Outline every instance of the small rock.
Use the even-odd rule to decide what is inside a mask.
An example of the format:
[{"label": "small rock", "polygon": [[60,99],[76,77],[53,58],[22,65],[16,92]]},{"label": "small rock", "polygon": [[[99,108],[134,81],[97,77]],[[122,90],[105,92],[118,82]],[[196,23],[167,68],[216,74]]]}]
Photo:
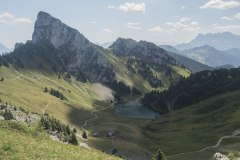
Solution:
[{"label": "small rock", "polygon": [[226,157],[228,156],[222,154],[218,152],[219,153],[215,153],[213,159],[214,160],[228,160],[230,159]]}]

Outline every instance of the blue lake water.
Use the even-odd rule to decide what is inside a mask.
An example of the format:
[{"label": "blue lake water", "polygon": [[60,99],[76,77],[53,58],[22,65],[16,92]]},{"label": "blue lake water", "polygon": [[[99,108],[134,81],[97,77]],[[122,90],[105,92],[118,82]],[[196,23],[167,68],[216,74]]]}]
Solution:
[{"label": "blue lake water", "polygon": [[145,106],[138,101],[128,101],[130,102],[121,103],[116,105],[115,111],[115,115],[119,117],[135,118],[148,119],[153,119],[157,116],[159,116],[159,113],[156,112],[146,106]]}]

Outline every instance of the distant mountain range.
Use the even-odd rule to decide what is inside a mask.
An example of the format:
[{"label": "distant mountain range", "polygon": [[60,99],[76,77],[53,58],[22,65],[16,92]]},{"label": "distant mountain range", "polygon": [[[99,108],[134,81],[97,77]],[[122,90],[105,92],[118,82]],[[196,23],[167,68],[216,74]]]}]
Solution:
[{"label": "distant mountain range", "polygon": [[104,47],[102,48],[107,48],[111,46],[114,42],[107,42],[103,43],[97,43],[97,45]]},{"label": "distant mountain range", "polygon": [[[185,57],[187,57],[202,64],[213,67],[218,68],[220,67],[227,68],[237,67],[240,66],[240,36],[232,34],[231,32],[225,32],[223,33],[216,33],[214,34],[210,33],[203,35],[205,34],[199,34],[195,39],[188,43],[175,46],[176,47],[165,45],[160,45],[160,48],[161,47],[168,51],[176,59],[180,59],[181,63],[188,67],[189,68],[193,68],[192,72],[196,71],[200,71],[203,69],[207,69],[201,65],[194,63],[191,61],[187,61]],[[180,58],[178,55],[185,56]],[[193,63],[194,65],[196,67],[193,67]]]},{"label": "distant mountain range", "polygon": [[222,33],[216,33],[200,34],[194,39],[190,42],[188,43],[180,44],[176,46],[175,47],[182,50],[190,49],[207,45],[211,46],[217,49],[218,50],[226,50],[234,48],[236,48],[240,49],[240,36],[238,35],[236,35],[230,32],[224,32]]},{"label": "distant mountain range", "polygon": [[9,52],[11,50],[7,48],[7,47],[0,43],[0,55],[3,53]]},{"label": "distant mountain range", "polygon": [[188,57],[186,55],[182,55],[181,50],[179,50],[171,46],[167,45],[161,45],[158,47],[160,47],[166,50],[168,52],[166,53],[172,56],[172,57],[176,59],[178,63],[183,65],[192,72],[194,73],[197,72],[205,70],[214,70],[214,68],[207,65],[203,63],[199,62],[198,61]]},{"label": "distant mountain range", "polygon": [[[181,56],[184,56],[180,58],[185,60],[181,60],[181,63],[187,66],[194,62],[191,61],[186,61],[186,57],[190,58],[190,59],[195,61],[194,65],[196,65],[196,61],[200,63],[201,64],[205,64],[205,65],[218,68],[219,66],[223,66],[230,65],[234,67],[236,67],[240,66],[240,49],[234,48],[236,49],[231,49],[223,51],[218,50],[208,45],[204,45],[204,46],[192,48],[193,49],[181,50],[177,49],[171,46],[159,46],[170,52],[170,55],[172,52],[172,56],[178,59],[174,53],[176,53],[178,58],[181,54]],[[201,67],[199,71],[201,71],[203,66],[198,64],[197,67]],[[188,68],[194,68],[192,65]]]}]

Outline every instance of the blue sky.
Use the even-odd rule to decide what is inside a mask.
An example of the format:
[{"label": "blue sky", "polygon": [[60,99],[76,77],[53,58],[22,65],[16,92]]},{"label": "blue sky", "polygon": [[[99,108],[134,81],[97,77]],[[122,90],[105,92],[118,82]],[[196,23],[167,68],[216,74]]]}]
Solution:
[{"label": "blue sky", "polygon": [[44,11],[61,20],[68,25],[78,30],[83,34],[91,41],[95,43],[101,43],[114,41],[119,37],[128,38],[132,38],[136,40],[145,40],[153,42],[157,44],[164,44],[168,43],[172,44],[177,43],[187,42],[194,38],[199,33],[219,32],[230,31],[240,35],[240,0],[130,0],[73,0],[1,0],[0,5],[0,42],[8,47],[12,48],[16,42],[24,42],[30,39],[33,31],[36,18],[39,11]]}]

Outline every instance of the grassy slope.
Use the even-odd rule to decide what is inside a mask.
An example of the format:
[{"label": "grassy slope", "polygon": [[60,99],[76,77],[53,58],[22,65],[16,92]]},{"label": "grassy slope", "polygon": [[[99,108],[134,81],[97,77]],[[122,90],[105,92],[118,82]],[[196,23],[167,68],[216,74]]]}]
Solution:
[{"label": "grassy slope", "polygon": [[[123,81],[126,84],[130,86],[134,86],[138,88],[142,91],[145,92],[149,92],[153,90],[155,90],[155,88],[151,87],[151,85],[145,80],[143,78],[140,74],[136,73],[132,73],[134,72],[128,70],[127,65],[127,59],[123,57],[118,57],[110,52],[106,53],[106,56],[109,61],[113,66],[116,73],[117,73],[117,77],[119,81]],[[164,87],[158,88],[156,89],[161,90],[167,89],[170,85],[169,79],[164,75],[163,74],[152,69],[151,69],[155,75],[156,76],[163,82]],[[190,72],[178,66],[172,66],[172,68],[174,71],[174,76],[176,76],[172,78],[176,78],[177,76],[181,76],[186,77],[190,76]]]},{"label": "grassy slope", "polygon": [[[147,137],[152,138],[159,142],[158,145],[155,144],[150,141],[145,141],[146,145],[154,149],[160,147],[169,155],[183,152],[187,152],[200,150],[208,146],[211,146],[216,144],[219,138],[225,135],[231,135],[232,132],[240,128],[240,98],[240,90],[235,92],[227,93],[216,96],[178,111],[173,112],[167,115],[165,115],[155,120],[149,124],[145,134]],[[212,154],[207,154],[208,151],[200,153],[208,157],[213,155],[215,151],[209,152]],[[235,148],[233,144],[229,149],[236,152],[239,148]],[[191,156],[191,154],[187,154],[185,155],[176,157],[184,157],[181,159],[187,159],[186,156]],[[239,138],[236,142],[240,143]],[[223,148],[227,146],[222,146]]]},{"label": "grassy slope", "polygon": [[99,151],[91,149],[91,150],[71,145],[67,145],[59,142],[53,141],[49,138],[47,134],[36,126],[32,127],[27,127],[26,125],[15,122],[7,121],[0,121],[0,159],[11,159],[18,160],[25,159],[23,160],[40,159],[67,159],[80,160],[78,159],[85,160],[109,160],[120,159],[118,158],[106,155]]},{"label": "grassy slope", "polygon": [[[29,111],[34,112],[42,113],[43,109],[58,119],[60,119],[66,123],[71,123],[76,125],[79,121],[83,122],[83,120],[88,118],[91,116],[89,111],[93,109],[92,104],[98,99],[98,95],[92,90],[91,84],[85,83],[76,82],[74,79],[67,81],[57,78],[57,75],[48,75],[46,76],[43,74],[35,72],[28,72],[24,71],[20,73],[18,73],[13,69],[2,67],[0,67],[0,75],[6,79],[0,83],[0,97],[4,102],[8,102],[16,106],[20,106]],[[61,101],[57,98],[53,96],[48,93],[43,93],[44,87],[53,88],[58,90],[63,93],[68,100],[66,101]],[[49,104],[47,108],[47,104]]]}]

